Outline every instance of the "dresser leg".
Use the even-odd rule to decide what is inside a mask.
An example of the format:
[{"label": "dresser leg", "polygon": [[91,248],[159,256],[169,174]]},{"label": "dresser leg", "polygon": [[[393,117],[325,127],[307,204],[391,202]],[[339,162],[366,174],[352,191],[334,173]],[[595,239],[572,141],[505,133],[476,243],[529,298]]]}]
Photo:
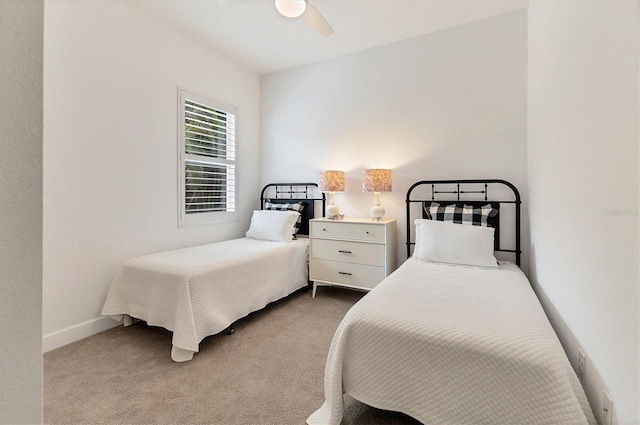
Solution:
[{"label": "dresser leg", "polygon": [[317,284],[316,282],[313,282],[312,297],[313,298],[315,298],[316,294]]}]

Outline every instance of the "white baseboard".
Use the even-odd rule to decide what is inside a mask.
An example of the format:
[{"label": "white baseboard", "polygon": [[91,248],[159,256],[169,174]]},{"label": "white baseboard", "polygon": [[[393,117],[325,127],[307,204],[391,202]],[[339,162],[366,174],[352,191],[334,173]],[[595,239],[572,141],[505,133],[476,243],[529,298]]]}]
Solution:
[{"label": "white baseboard", "polygon": [[55,332],[43,336],[42,345],[43,354],[44,353],[91,336],[122,324],[122,321],[117,321],[110,317],[105,316],[93,319]]}]

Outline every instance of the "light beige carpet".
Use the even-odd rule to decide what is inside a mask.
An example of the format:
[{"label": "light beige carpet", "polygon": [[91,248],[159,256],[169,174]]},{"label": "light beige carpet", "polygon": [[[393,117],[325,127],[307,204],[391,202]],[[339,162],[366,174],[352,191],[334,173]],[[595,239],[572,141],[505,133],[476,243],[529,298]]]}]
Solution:
[{"label": "light beige carpet", "polygon": [[[323,381],[324,367],[333,334],[344,314],[364,294],[354,291],[329,287],[319,288],[317,298],[311,299],[309,290],[295,294],[237,322],[233,336],[222,334],[206,338],[192,361],[177,364],[170,360],[171,333],[161,328],[149,327],[142,323],[126,328],[118,327],[47,353],[44,357],[44,421],[48,424],[209,424],[232,425],[303,425],[308,416],[324,402]],[[418,424],[414,420],[402,414],[373,409],[345,395],[346,405],[344,425],[395,424]]]}]

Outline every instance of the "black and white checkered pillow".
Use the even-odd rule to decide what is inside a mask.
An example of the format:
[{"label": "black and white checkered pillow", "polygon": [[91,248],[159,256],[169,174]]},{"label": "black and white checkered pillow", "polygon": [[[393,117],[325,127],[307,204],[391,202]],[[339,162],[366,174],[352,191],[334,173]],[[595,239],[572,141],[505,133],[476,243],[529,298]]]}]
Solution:
[{"label": "black and white checkered pillow", "polygon": [[[266,210],[291,211],[296,211],[301,213],[304,208],[304,203],[273,203],[266,200],[264,208]],[[296,222],[294,226],[293,234],[295,235],[299,230],[301,223],[301,215],[299,215]]]},{"label": "black and white checkered pillow", "polygon": [[436,202],[424,202],[425,218],[431,220],[451,222],[462,224],[484,226],[488,226],[488,217],[493,217],[498,213],[498,209],[494,208],[489,204],[480,206],[476,206],[461,204],[457,204],[441,205]]}]

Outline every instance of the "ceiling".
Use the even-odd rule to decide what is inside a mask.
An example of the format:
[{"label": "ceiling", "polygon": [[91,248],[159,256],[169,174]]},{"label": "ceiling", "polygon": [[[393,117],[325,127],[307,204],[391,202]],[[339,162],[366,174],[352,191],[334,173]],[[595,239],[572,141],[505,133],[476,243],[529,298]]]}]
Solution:
[{"label": "ceiling", "polygon": [[425,34],[526,8],[528,0],[308,0],[329,22],[335,31],[331,37],[325,37],[317,33],[301,18],[290,19],[282,16],[276,11],[273,0],[141,0],[133,3],[167,22],[200,39],[245,65],[259,74],[265,74]]}]

